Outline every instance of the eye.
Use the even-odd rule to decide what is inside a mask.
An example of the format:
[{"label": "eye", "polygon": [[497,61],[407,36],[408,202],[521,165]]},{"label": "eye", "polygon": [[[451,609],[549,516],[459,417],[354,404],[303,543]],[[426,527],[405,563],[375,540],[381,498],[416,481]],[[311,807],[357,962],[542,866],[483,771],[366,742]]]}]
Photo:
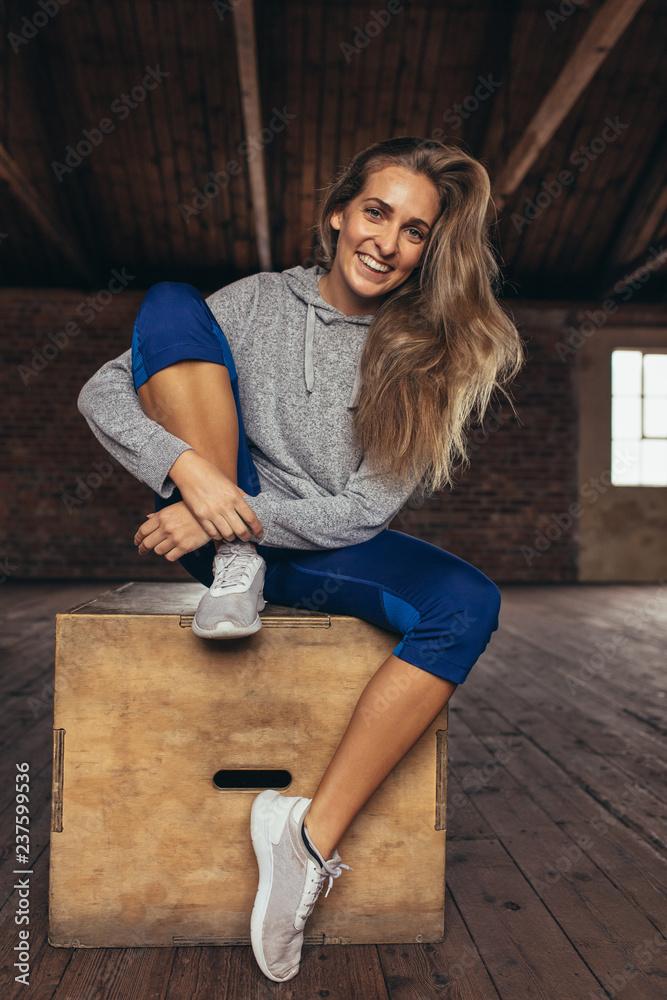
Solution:
[{"label": "eye", "polygon": [[412,228],[408,230],[409,235],[416,237],[421,241],[424,239],[424,235],[419,229]]},{"label": "eye", "polygon": [[369,207],[365,210],[368,212],[373,212],[378,213],[375,215],[371,217],[373,218],[377,218],[381,217],[381,213],[377,208],[371,207]]}]

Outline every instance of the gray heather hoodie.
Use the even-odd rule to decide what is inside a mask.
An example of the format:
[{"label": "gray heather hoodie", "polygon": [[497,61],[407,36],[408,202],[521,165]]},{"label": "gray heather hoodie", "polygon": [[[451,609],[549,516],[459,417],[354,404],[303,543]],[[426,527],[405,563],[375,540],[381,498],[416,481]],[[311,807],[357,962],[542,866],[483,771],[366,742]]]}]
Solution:
[{"label": "gray heather hoodie", "polygon": [[[308,269],[298,266],[279,273],[262,272],[235,282],[208,296],[207,303],[230,344],[238,375],[238,387],[247,441],[259,475],[261,493],[246,500],[264,527],[264,537],[251,539],[266,545],[304,549],[325,549],[347,546],[370,539],[387,526],[418,483],[415,478],[403,487],[370,470],[353,438],[352,410],[359,383],[359,361],[372,315],[348,316],[324,301],[319,292],[319,280],[326,271],[317,265]],[[98,440],[129,472],[165,499],[175,490],[169,472],[177,457],[190,446],[144,414],[132,381],[131,349],[105,364],[82,388],[77,405]]]}]

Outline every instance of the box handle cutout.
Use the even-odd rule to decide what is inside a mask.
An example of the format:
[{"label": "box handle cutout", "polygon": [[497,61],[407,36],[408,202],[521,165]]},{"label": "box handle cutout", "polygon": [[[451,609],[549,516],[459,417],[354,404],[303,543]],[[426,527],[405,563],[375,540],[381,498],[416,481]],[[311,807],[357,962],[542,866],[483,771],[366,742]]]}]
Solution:
[{"label": "box handle cutout", "polygon": [[264,789],[268,788],[279,789],[287,788],[293,779],[290,771],[279,769],[225,769],[217,771],[213,778],[213,784],[218,790]]}]

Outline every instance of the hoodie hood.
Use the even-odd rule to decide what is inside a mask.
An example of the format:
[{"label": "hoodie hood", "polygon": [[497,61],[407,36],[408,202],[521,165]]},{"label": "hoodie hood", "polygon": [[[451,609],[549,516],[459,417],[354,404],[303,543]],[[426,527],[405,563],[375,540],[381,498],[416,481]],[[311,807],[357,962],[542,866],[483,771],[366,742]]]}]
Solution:
[{"label": "hoodie hood", "polygon": [[[307,393],[313,392],[314,376],[312,355],[316,319],[327,325],[337,322],[369,327],[374,315],[347,316],[338,309],[325,301],[319,291],[319,279],[329,272],[318,264],[306,270],[300,265],[282,272],[286,284],[298,299],[306,303],[307,307],[306,323],[304,335],[304,377]],[[347,407],[352,409],[358,391],[360,379],[358,368]]]}]

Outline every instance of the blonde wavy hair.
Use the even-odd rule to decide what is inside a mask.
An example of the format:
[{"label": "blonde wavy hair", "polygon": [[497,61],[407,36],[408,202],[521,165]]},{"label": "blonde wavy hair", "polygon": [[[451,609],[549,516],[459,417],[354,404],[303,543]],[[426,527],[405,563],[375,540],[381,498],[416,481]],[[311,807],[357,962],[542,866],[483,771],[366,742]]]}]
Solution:
[{"label": "blonde wavy hair", "polygon": [[338,232],[330,224],[332,211],[353,199],[363,188],[372,173],[390,165],[400,165],[429,178],[439,191],[441,211],[430,233],[418,266],[408,279],[390,294],[372,318],[360,362],[361,385],[353,415],[355,436],[371,468],[407,483],[416,476],[416,494],[424,496],[452,485],[455,473],[470,464],[466,451],[467,433],[472,419],[481,422],[495,388],[511,400],[504,388],[524,364],[523,349],[518,330],[495,298],[503,282],[489,239],[487,217],[492,204],[490,178],[484,166],[460,148],[431,139],[400,137],[375,143],[358,153],[347,166],[339,170],[327,188],[316,219],[316,260],[329,270],[335,260]]}]

